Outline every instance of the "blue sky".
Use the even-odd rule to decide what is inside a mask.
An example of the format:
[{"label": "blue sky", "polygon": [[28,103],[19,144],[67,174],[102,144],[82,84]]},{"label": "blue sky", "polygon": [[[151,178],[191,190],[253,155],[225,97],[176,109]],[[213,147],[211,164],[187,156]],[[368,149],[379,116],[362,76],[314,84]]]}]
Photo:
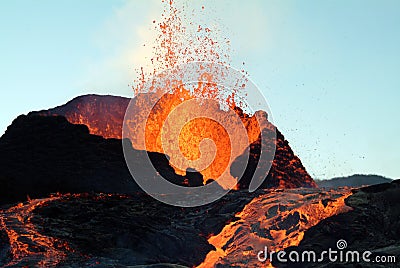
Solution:
[{"label": "blue sky", "polygon": [[[244,62],[251,79],[261,88],[269,103],[275,123],[289,141],[293,149],[314,178],[327,178],[358,173],[373,173],[395,178],[400,178],[399,152],[400,146],[398,135],[400,131],[398,102],[400,95],[400,1],[249,1],[205,0],[191,6],[205,5],[210,21],[218,22],[225,35],[231,39],[232,49],[231,57],[234,68]],[[128,86],[134,79],[134,70],[145,62],[149,52],[143,45],[153,38],[148,30],[152,25],[152,20],[159,17],[162,10],[161,1],[117,0],[113,1],[77,0],[54,1],[50,0],[28,1],[15,0],[0,2],[0,84],[1,96],[0,133],[4,131],[16,116],[34,110],[46,109],[62,104],[76,96],[87,93],[111,94],[131,96],[132,92]]]}]

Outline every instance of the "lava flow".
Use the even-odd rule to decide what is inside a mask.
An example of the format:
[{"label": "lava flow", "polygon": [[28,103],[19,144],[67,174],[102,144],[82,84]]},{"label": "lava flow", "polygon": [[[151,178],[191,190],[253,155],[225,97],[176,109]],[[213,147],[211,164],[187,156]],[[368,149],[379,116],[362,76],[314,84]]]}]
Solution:
[{"label": "lava flow", "polygon": [[[189,253],[206,258],[199,266],[205,268],[223,266],[246,267],[261,267],[256,254],[266,246],[271,251],[283,250],[290,246],[295,246],[302,240],[304,232],[324,219],[351,210],[343,201],[351,194],[349,189],[330,190],[297,188],[280,190],[259,190],[253,199],[244,197],[248,192],[236,191],[227,195],[225,201],[208,206],[187,211],[183,214],[181,209],[162,205],[142,198],[107,194],[88,195],[86,194],[62,195],[41,199],[31,200],[26,203],[17,205],[1,212],[1,229],[5,231],[9,238],[11,258],[5,263],[6,267],[36,266],[49,267],[72,264],[80,266],[91,266],[116,264],[120,262],[126,265],[155,264],[161,256],[155,256],[151,251],[135,246],[137,241],[150,248],[176,247],[176,243],[185,243],[185,237],[190,235],[201,244],[192,245],[200,251]],[[217,235],[203,232],[213,229],[214,224],[223,226],[219,209],[224,209],[227,200],[233,203],[238,200],[252,200],[234,217],[225,218],[228,222]],[[189,257],[173,253],[167,258],[172,263],[179,263],[183,256],[186,260],[185,265],[194,266]],[[95,245],[89,244],[95,240],[107,249],[98,255],[99,251],[90,251]],[[124,232],[110,230],[110,223],[104,222],[104,219],[120,224]],[[214,222],[207,227],[187,223],[195,220],[210,223],[211,218]],[[119,250],[129,252],[129,260],[120,259]],[[207,240],[200,240],[203,235],[209,236],[208,243],[214,246],[216,251],[207,246]],[[52,213],[56,208],[64,213]],[[137,221],[143,221],[143,230]],[[91,219],[82,221],[82,217]],[[167,219],[175,214],[173,219]]]},{"label": "lava flow", "polygon": [[37,208],[46,205],[46,203],[58,200],[62,197],[60,196],[52,196],[52,197],[41,199],[30,200],[26,203],[21,203],[0,213],[0,219],[1,229],[5,231],[9,239],[10,249],[12,256],[12,261],[5,266],[26,266],[26,258],[31,262],[33,258],[39,267],[53,267],[63,261],[67,255],[67,252],[71,252],[72,250],[67,243],[51,237],[46,236],[40,233],[37,228],[31,221],[33,215],[33,211]]},{"label": "lava flow", "polygon": [[[235,216],[239,219],[226,225],[219,234],[212,236],[208,239],[209,243],[215,246],[216,250],[209,253],[203,263],[197,267],[201,268],[214,267],[219,264],[237,267],[260,267],[261,263],[258,261],[257,253],[262,250],[267,246],[269,252],[283,250],[290,246],[297,246],[302,239],[305,231],[318,223],[322,220],[331,216],[351,210],[343,201],[351,194],[350,189],[331,190],[326,192],[321,191],[321,189],[301,188],[296,189],[274,190],[261,195],[253,199],[241,212]],[[271,266],[267,259],[265,265]]]}]

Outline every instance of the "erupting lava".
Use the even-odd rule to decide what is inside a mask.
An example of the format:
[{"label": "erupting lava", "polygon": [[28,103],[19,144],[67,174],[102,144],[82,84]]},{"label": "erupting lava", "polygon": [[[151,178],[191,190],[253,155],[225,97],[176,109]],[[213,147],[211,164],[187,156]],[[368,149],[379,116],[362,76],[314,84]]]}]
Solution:
[{"label": "erupting lava", "polygon": [[[273,160],[272,167],[274,171],[271,175],[280,183],[267,183],[269,187],[316,187],[315,183],[305,170],[300,161],[293,153],[282,135],[277,140],[275,127],[271,122],[270,116],[264,111],[253,111],[246,103],[247,85],[250,84],[244,70],[239,71],[240,76],[234,77],[232,87],[223,88],[220,82],[232,79],[224,68],[214,68],[221,65],[229,66],[229,40],[215,37],[216,30],[200,25],[193,27],[193,22],[188,22],[183,13],[175,7],[173,1],[168,1],[160,22],[153,21],[158,35],[154,47],[154,56],[151,60],[152,71],[146,72],[142,67],[133,88],[134,96],[133,100],[108,96],[104,99],[97,96],[76,99],[65,105],[40,113],[44,115],[63,115],[73,124],[83,124],[87,126],[91,134],[99,135],[106,138],[129,138],[134,148],[168,155],[171,165],[177,174],[186,175],[187,170],[196,170],[202,174],[204,184],[211,179],[216,180],[225,189],[234,187],[241,177],[240,172],[231,173],[231,165],[237,158],[246,154],[249,147],[265,145],[262,150],[265,154],[273,154],[275,150],[285,155],[276,155],[275,159],[263,159],[264,179]],[[182,70],[193,72],[191,83],[184,82],[179,66],[197,62],[212,69],[201,67],[195,70]],[[134,105],[134,113],[126,117],[125,112]],[[284,183],[293,178],[304,183]],[[123,125],[128,126],[124,137],[122,133]],[[268,141],[262,139],[262,133],[266,134]],[[256,159],[257,155],[250,155],[250,159]]]},{"label": "erupting lava", "polygon": [[[258,119],[254,116],[248,117],[238,108],[225,111],[221,110],[218,102],[209,101],[201,103],[191,96],[188,91],[183,90],[174,94],[164,94],[151,110],[151,101],[148,103],[149,95],[139,94],[133,101],[133,105],[141,109],[135,108],[134,115],[127,119],[127,131],[123,134],[132,141],[132,145],[137,149],[163,153],[169,155],[171,164],[177,174],[185,175],[188,168],[193,168],[203,174],[204,184],[207,180],[219,178],[218,183],[225,188],[233,188],[237,181],[231,176],[229,168],[234,160],[244,152],[250,144],[260,139],[261,131],[259,119],[264,130],[269,130],[272,134],[275,128],[267,119],[267,115],[260,112]],[[150,109],[150,113],[147,118]]]},{"label": "erupting lava", "polygon": [[[176,8],[173,1],[168,1],[160,22],[155,24],[155,29],[158,33],[153,52],[154,56],[151,60],[152,71],[148,72],[141,68],[133,89],[135,98],[129,103],[128,99],[115,100],[110,95],[110,100],[104,103],[94,98],[89,101],[93,103],[77,103],[74,111],[59,109],[49,114],[64,115],[71,123],[88,125],[90,133],[108,138],[129,138],[136,149],[162,153],[170,156],[170,163],[177,174],[185,175],[188,168],[196,170],[202,174],[204,184],[210,179],[218,179],[218,183],[225,188],[233,188],[239,177],[232,176],[229,169],[233,161],[239,156],[253,143],[260,139],[262,131],[275,132],[275,127],[269,122],[268,113],[259,111],[259,116],[246,114],[252,112],[246,103],[246,86],[248,79],[244,70],[239,71],[233,78],[229,74],[229,40],[214,35],[217,30],[200,25],[196,27],[186,19],[184,13]],[[178,71],[179,66],[191,63],[205,64],[198,69],[183,70],[183,72],[192,72],[193,79],[188,85],[182,78],[182,70]],[[129,131],[122,137],[122,131],[125,111],[131,106],[135,106],[134,113],[124,119]],[[231,87],[225,88],[220,84],[230,79]],[[275,143],[275,135],[270,135],[270,142]]]},{"label": "erupting lava", "polygon": [[[242,113],[237,103],[243,104],[238,96],[239,92],[245,88],[246,78],[238,79],[234,87],[226,90],[217,82],[227,75],[223,70],[215,68],[210,72],[206,65],[220,65],[228,63],[227,55],[222,52],[224,46],[211,37],[211,29],[200,25],[194,31],[190,32],[193,27],[191,22],[184,25],[186,21],[182,12],[175,7],[173,1],[170,1],[163,15],[163,21],[156,24],[155,29],[159,32],[154,49],[154,56],[151,60],[154,70],[146,74],[141,67],[137,85],[133,87],[136,98],[133,102],[134,114],[129,115],[129,107],[126,117],[128,133],[123,136],[132,140],[132,145],[137,149],[163,153],[169,155],[171,164],[174,168],[177,174],[184,175],[189,168],[199,171],[203,176],[204,184],[210,179],[218,179],[218,183],[225,188],[233,188],[237,181],[230,174],[229,168],[231,164],[250,144],[258,139],[261,133],[260,128],[254,117],[250,118]],[[203,66],[196,70],[186,69],[182,72],[194,72],[191,83],[187,85],[177,67],[194,62],[202,62]],[[228,135],[228,129],[235,130],[237,135]],[[214,101],[214,105],[204,103],[205,99]],[[239,133],[243,126],[248,127],[245,132]],[[241,117],[233,111],[240,111]]]}]

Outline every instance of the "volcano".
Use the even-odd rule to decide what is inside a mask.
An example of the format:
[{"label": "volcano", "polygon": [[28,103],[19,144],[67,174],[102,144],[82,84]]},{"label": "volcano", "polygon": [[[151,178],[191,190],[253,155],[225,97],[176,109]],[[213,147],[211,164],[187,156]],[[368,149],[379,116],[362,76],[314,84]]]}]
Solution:
[{"label": "volcano", "polygon": [[[230,29],[239,34],[247,12],[236,13],[242,18],[224,26],[224,14],[205,13],[210,8],[185,1],[162,0],[161,16],[152,18],[125,11],[124,5],[113,3],[113,12],[91,10],[97,15],[114,13],[123,31],[111,38],[132,30],[138,34],[139,39],[127,34],[129,42],[118,42],[120,50],[112,51],[112,56],[98,52],[97,64],[106,56],[105,67],[110,67],[107,80],[125,76],[127,70],[120,69],[122,60],[130,60],[129,67],[135,74],[127,82],[132,90],[133,99],[118,96],[89,94],[77,97],[60,106],[17,116],[0,139],[0,267],[114,267],[193,268],[322,267],[380,267],[373,261],[296,260],[282,261],[278,256],[296,254],[311,256],[312,250],[321,255],[332,248],[342,256],[348,254],[342,249],[358,250],[371,251],[372,257],[384,257],[398,267],[400,228],[400,185],[398,181],[360,188],[364,184],[388,182],[386,178],[371,176],[355,176],[316,183],[293,151],[288,141],[274,124],[265,94],[268,90],[257,87],[248,71],[257,69],[258,74],[264,74],[257,83],[268,84],[268,69],[263,68],[266,54],[253,48],[263,44],[255,35],[239,35],[240,39],[257,46],[232,57],[238,43],[225,35]],[[45,80],[49,86],[49,78],[36,71],[30,96],[44,97],[38,81]],[[262,29],[260,34],[277,30],[264,26],[257,16],[250,21],[258,23],[252,32]],[[62,57],[56,60],[62,70],[75,60],[63,61]],[[147,9],[152,17],[161,6],[152,4]],[[40,46],[30,46],[33,42],[26,42],[28,51],[35,53]],[[137,24],[150,18],[152,27]],[[44,30],[35,39],[47,40]],[[256,54],[259,61],[243,62]],[[292,93],[284,88],[277,89],[286,96]],[[20,70],[14,67],[15,75],[10,78],[20,77]],[[126,47],[137,43],[141,48]],[[273,46],[269,46],[267,51],[274,53]],[[39,53],[36,58],[49,58]],[[261,63],[247,69],[248,64]],[[353,156],[361,152],[346,152]],[[61,83],[75,83],[64,79]],[[6,100],[13,104],[19,100]],[[19,66],[11,61],[11,67]]]},{"label": "volcano", "polygon": [[[121,139],[122,135],[122,127],[125,113],[130,101],[128,98],[114,96],[90,95],[84,95],[76,98],[61,106],[46,110],[30,113],[30,115],[53,116],[64,116],[71,124],[82,124],[88,127],[90,134],[97,135],[107,138]],[[277,130],[276,145],[276,151],[269,174],[264,174],[266,178],[263,188],[274,187],[288,188],[299,187],[316,187],[315,183],[306,170],[298,157],[294,154],[287,141],[279,130]],[[242,189],[247,188],[258,164],[261,148],[265,149],[267,145],[261,146],[260,131],[266,132],[275,127],[268,122],[268,115],[264,112],[263,117],[267,123],[260,127],[255,117],[246,115],[240,108],[235,108],[236,111],[242,119],[248,133],[250,145],[244,145],[241,152],[248,150],[250,155],[246,170],[239,181],[238,188]],[[202,173],[204,182],[211,178],[209,174],[218,175],[218,166],[224,158],[221,156],[214,159],[216,165],[209,167],[213,170]],[[247,160],[239,154],[232,166],[230,172],[233,177],[237,177],[235,166]],[[217,139],[224,139],[220,135],[219,129],[211,128],[206,134],[202,134],[202,136],[210,135]],[[149,151],[164,153],[161,147],[152,145],[147,148],[136,148],[141,150],[145,149]],[[172,106],[171,102],[175,102],[176,98],[170,98],[165,100],[166,105]],[[218,109],[215,109],[214,113],[224,113]],[[195,148],[194,144],[189,144],[188,148]],[[175,172],[181,175],[185,174],[175,169]],[[135,138],[133,138],[133,146],[135,147]],[[140,97],[135,101],[141,101]],[[140,136],[136,131],[134,134]]]}]

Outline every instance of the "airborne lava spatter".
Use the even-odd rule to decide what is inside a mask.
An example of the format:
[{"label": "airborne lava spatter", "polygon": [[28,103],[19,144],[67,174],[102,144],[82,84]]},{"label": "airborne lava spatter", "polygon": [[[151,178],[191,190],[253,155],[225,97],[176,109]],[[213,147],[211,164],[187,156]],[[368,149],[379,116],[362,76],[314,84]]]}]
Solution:
[{"label": "airborne lava spatter", "polygon": [[[248,146],[259,138],[261,134],[260,126],[255,117],[251,117],[242,112],[235,113],[245,106],[243,99],[247,96],[244,91],[248,79],[243,75],[235,81],[233,87],[226,89],[218,82],[224,79],[229,79],[227,69],[219,68],[213,68],[213,65],[229,65],[228,42],[218,41],[212,35],[213,29],[200,25],[195,27],[192,22],[187,20],[183,12],[176,7],[174,1],[168,1],[162,17],[162,21],[155,24],[158,35],[155,41],[154,56],[151,60],[153,71],[146,73],[141,67],[139,77],[136,81],[137,85],[133,87],[135,98],[132,105],[136,107],[132,115],[127,114],[125,118],[128,131],[124,137],[132,140],[132,145],[137,149],[163,153],[170,156],[170,162],[177,174],[185,175],[188,168],[195,169],[203,175],[204,184],[210,179],[217,179],[218,183],[225,189],[235,187],[238,178],[231,176],[229,168],[234,160],[243,153]],[[193,77],[195,83],[187,85],[179,69],[179,65],[200,62],[200,68],[195,70],[184,70],[184,72],[194,72]],[[191,101],[197,99],[215,100],[220,105],[203,105],[199,102]],[[154,107],[152,102],[146,102],[153,97],[148,94],[160,99]],[[173,112],[183,105],[185,108],[178,113]],[[245,133],[239,134],[244,125]],[[212,116],[206,116],[205,110]],[[266,116],[260,120],[267,121]],[[233,130],[230,136],[228,129]],[[211,70],[203,66],[211,66]]]}]

